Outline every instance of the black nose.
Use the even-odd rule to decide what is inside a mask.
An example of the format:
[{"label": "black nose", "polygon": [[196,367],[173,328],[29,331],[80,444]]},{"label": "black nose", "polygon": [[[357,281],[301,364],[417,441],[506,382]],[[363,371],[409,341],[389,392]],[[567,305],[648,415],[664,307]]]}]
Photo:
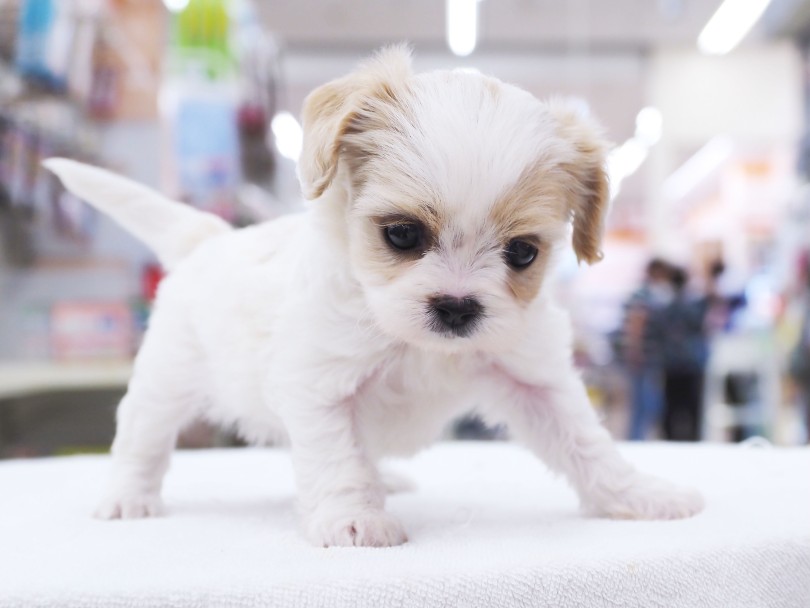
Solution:
[{"label": "black nose", "polygon": [[474,328],[477,322],[481,318],[483,311],[483,306],[473,297],[459,298],[444,296],[436,296],[430,300],[430,305],[433,311],[433,317],[432,330],[442,333],[451,332],[460,336],[468,335]]}]

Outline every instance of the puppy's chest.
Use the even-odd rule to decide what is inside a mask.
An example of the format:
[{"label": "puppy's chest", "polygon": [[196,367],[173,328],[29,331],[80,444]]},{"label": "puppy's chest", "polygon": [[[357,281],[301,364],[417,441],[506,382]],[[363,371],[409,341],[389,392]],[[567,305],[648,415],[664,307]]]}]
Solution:
[{"label": "puppy's chest", "polygon": [[477,363],[473,358],[407,351],[394,359],[377,371],[356,395],[353,401],[357,423],[369,451],[377,455],[406,454],[420,448],[436,439],[450,418],[473,405],[471,393]]}]

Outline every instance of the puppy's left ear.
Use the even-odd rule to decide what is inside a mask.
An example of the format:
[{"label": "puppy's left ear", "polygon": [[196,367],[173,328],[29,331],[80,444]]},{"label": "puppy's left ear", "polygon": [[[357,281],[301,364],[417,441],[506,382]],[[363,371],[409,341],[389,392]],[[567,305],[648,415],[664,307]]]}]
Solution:
[{"label": "puppy's left ear", "polygon": [[406,45],[385,48],[348,75],[328,83],[314,90],[305,100],[302,112],[303,144],[298,166],[298,174],[304,196],[308,199],[315,199],[321,196],[332,182],[337,170],[344,138],[348,134],[356,134],[386,127],[385,114],[396,105],[405,81],[412,75],[410,50]]},{"label": "puppy's left ear", "polygon": [[602,137],[601,128],[582,110],[569,103],[554,103],[549,107],[557,122],[558,132],[562,138],[573,146],[573,155],[562,163],[562,168],[572,179],[569,188],[569,209],[573,223],[573,247],[579,261],[585,261],[590,264],[600,261],[603,256],[601,249],[605,221],[609,204],[609,183],[606,168],[607,153],[609,145]]}]

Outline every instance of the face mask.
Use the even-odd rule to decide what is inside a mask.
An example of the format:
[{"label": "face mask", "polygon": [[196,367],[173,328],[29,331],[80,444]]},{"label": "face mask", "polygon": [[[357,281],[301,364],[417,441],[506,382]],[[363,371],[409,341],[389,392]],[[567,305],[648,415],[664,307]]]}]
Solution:
[{"label": "face mask", "polygon": [[650,297],[653,303],[659,305],[668,303],[671,301],[673,294],[672,288],[668,285],[664,283],[654,283],[649,286]]}]

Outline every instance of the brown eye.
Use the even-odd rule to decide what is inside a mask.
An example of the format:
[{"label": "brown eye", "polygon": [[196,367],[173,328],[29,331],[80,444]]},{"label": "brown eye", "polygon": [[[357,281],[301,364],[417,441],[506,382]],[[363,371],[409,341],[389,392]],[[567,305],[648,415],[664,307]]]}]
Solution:
[{"label": "brown eye", "polygon": [[508,243],[504,253],[505,259],[509,265],[518,270],[528,267],[536,258],[538,251],[537,247],[525,241],[518,239],[514,239]]},{"label": "brown eye", "polygon": [[399,250],[411,250],[418,246],[421,240],[421,232],[420,227],[416,224],[406,223],[388,225],[384,229],[384,234],[386,239],[390,245]]}]

